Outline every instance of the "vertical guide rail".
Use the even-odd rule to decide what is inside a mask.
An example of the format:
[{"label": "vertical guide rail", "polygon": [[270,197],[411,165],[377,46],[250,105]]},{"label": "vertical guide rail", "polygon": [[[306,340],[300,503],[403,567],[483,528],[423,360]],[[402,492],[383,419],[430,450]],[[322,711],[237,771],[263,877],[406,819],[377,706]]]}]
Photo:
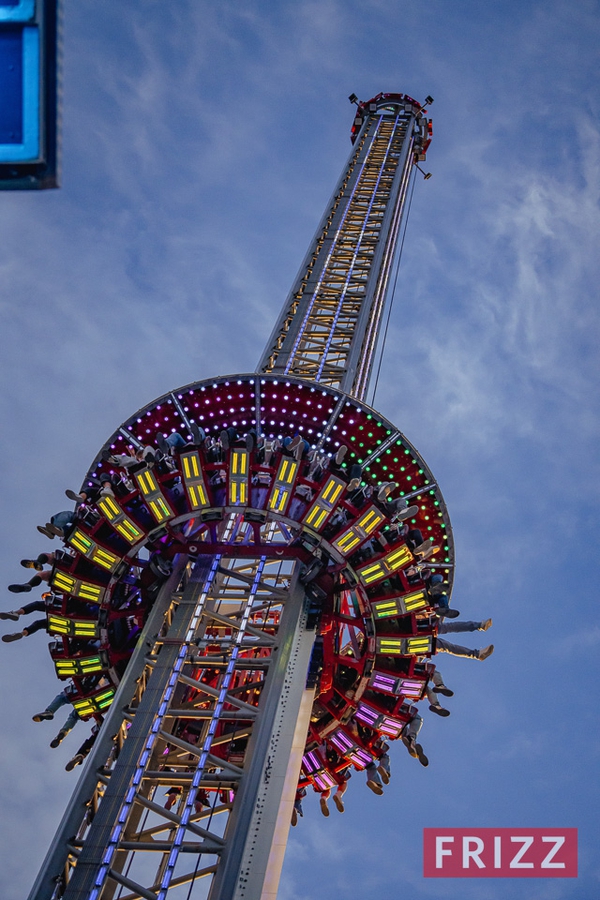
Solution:
[{"label": "vertical guide rail", "polygon": [[340,389],[362,400],[366,396],[402,220],[406,205],[407,191],[413,167],[413,158],[426,137],[426,122],[413,103],[382,104],[367,114],[359,137],[259,363],[259,372],[293,375]]}]

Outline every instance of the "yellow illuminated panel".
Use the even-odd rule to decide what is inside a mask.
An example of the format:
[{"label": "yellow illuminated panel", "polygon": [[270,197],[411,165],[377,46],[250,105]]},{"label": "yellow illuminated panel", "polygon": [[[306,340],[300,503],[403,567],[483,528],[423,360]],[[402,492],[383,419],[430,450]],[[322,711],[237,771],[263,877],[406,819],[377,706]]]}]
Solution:
[{"label": "yellow illuminated panel", "polygon": [[419,637],[408,638],[406,642],[407,648],[407,652],[412,655],[416,655],[425,654],[431,652],[431,636]]},{"label": "yellow illuminated panel", "polygon": [[98,627],[97,622],[93,621],[92,622],[86,621],[79,621],[73,620],[73,635],[76,637],[87,637],[92,638],[98,636]]},{"label": "yellow illuminated panel", "polygon": [[81,718],[92,715],[96,710],[94,704],[87,700],[75,700],[71,703]]},{"label": "yellow illuminated panel", "polygon": [[240,449],[233,449],[231,452],[231,458],[229,474],[229,490],[228,492],[230,505],[246,505],[248,501],[248,467],[249,455],[248,451]]},{"label": "yellow illuminated panel", "polygon": [[234,475],[246,476],[248,469],[248,457],[249,455],[247,451],[243,450],[233,449],[231,457],[231,473]]},{"label": "yellow illuminated panel", "polygon": [[88,601],[98,603],[102,601],[104,595],[105,589],[99,586],[85,582],[80,582],[74,595]]},{"label": "yellow illuminated panel", "polygon": [[247,484],[243,481],[232,480],[230,483],[230,505],[247,504]]},{"label": "yellow illuminated panel", "polygon": [[180,458],[184,483],[187,493],[189,502],[192,509],[198,509],[209,505],[208,497],[202,471],[199,454],[195,451],[191,451],[184,454],[182,454]]},{"label": "yellow illuminated panel", "polygon": [[74,529],[69,539],[69,543],[83,554],[86,555],[92,550],[95,545],[91,538],[90,538],[78,529]]},{"label": "yellow illuminated panel", "polygon": [[372,610],[377,620],[380,619],[396,616],[403,613],[403,611],[398,603],[395,599],[390,600],[384,600],[372,603]]},{"label": "yellow illuminated panel", "polygon": [[428,606],[428,602],[424,591],[418,591],[405,595],[402,600],[408,613]]},{"label": "yellow illuminated panel", "polygon": [[321,528],[333,510],[345,486],[344,482],[334,476],[329,476],[323,488],[315,500],[304,519],[304,523],[316,530]]},{"label": "yellow illuminated panel", "polygon": [[52,579],[52,586],[59,590],[89,602],[99,603],[102,601],[105,591],[103,587],[77,579],[72,576],[62,572],[56,569]]},{"label": "yellow illuminated panel", "polygon": [[78,581],[73,577],[56,569],[52,578],[52,586],[57,588],[59,590],[68,593],[72,593]]},{"label": "yellow illuminated panel", "polygon": [[94,698],[96,703],[99,710],[105,709],[110,706],[114,698],[115,691],[111,688],[99,694]]},{"label": "yellow illuminated panel", "polygon": [[377,638],[376,652],[385,655],[421,655],[431,653],[432,641],[431,636],[403,638],[395,637],[385,637]]},{"label": "yellow illuminated panel", "polygon": [[355,548],[359,544],[361,539],[353,529],[347,532],[334,542],[334,546],[338,549],[345,555]]},{"label": "yellow illuminated panel", "polygon": [[385,517],[376,507],[371,507],[356,521],[355,526],[359,531],[362,530],[367,537],[380,526],[385,521]]},{"label": "yellow illuminated panel", "polygon": [[297,461],[293,461],[289,459],[284,458],[281,462],[278,474],[277,475],[276,481],[281,482],[288,485],[292,484],[298,471],[299,465]]},{"label": "yellow illuminated panel", "polygon": [[208,500],[203,485],[190,485],[188,488],[188,495],[192,508],[194,509],[208,505]]},{"label": "yellow illuminated panel", "polygon": [[175,514],[167,503],[162,493],[159,485],[151,470],[144,470],[134,474],[134,476],[144,499],[157,523],[161,524]]},{"label": "yellow illuminated panel", "polygon": [[58,678],[83,676],[103,671],[106,667],[102,658],[98,655],[73,659],[67,659],[55,660],[55,666]]},{"label": "yellow illuminated panel", "polygon": [[328,510],[315,505],[306,518],[306,523],[317,530],[324,521],[328,514]]},{"label": "yellow illuminated panel", "polygon": [[412,555],[409,549],[405,545],[386,556],[383,561],[390,571],[395,571],[408,563],[412,559]]},{"label": "yellow illuminated panel", "polygon": [[97,506],[109,523],[114,527],[116,531],[130,543],[134,544],[140,541],[145,535],[125,513],[112,497],[108,496],[98,501]]},{"label": "yellow illuminated panel", "polygon": [[61,660],[55,662],[56,673],[59,678],[63,678],[73,676],[78,672],[76,660]]},{"label": "yellow illuminated panel", "polygon": [[145,470],[135,476],[140,489],[145,497],[147,497],[160,491],[159,486],[150,470]]},{"label": "yellow illuminated panel", "polygon": [[50,614],[48,616],[48,632],[53,633],[67,635],[71,634],[71,622],[63,617]]},{"label": "yellow illuminated panel", "polygon": [[120,561],[119,557],[96,544],[91,538],[79,529],[74,530],[69,539],[69,543],[85,556],[101,567],[112,572]]},{"label": "yellow illuminated panel", "polygon": [[71,702],[74,708],[82,718],[92,715],[97,712],[100,712],[110,706],[114,698],[114,689],[110,688],[92,697],[81,699],[75,699]]},{"label": "yellow illuminated panel", "polygon": [[268,507],[270,509],[282,513],[286,507],[288,499],[290,495],[290,491],[286,489],[275,487],[269,500]]},{"label": "yellow illuminated panel", "polygon": [[306,524],[316,527],[315,522],[320,512],[325,512],[326,515],[328,510],[323,510],[320,505],[314,505],[309,511],[305,519]]},{"label": "yellow illuminated panel", "polygon": [[381,619],[406,614],[427,607],[428,603],[424,591],[417,591],[400,597],[390,598],[383,600],[372,602],[372,609],[374,614],[377,619]]},{"label": "yellow illuminated panel", "polygon": [[372,506],[361,514],[358,518],[333,544],[342,554],[347,555],[351,552],[363,541],[376,530],[387,519],[376,507]]},{"label": "yellow illuminated panel", "polygon": [[336,502],[343,489],[343,484],[336,479],[332,477],[327,482],[322,492],[322,499],[326,502],[332,505]]},{"label": "yellow illuminated panel", "polygon": [[116,524],[116,530],[128,541],[133,544],[140,540],[143,536],[143,533],[129,519],[125,519],[120,523]]},{"label": "yellow illuminated panel", "polygon": [[157,522],[161,523],[170,517],[170,511],[165,502],[162,498],[156,498],[148,501],[149,508]]},{"label": "yellow illuminated panel", "polygon": [[267,504],[269,509],[280,513],[284,513],[292,493],[291,489],[295,481],[299,468],[299,463],[295,460],[283,457],[281,461],[279,467],[271,493]]},{"label": "yellow illuminated panel", "polygon": [[365,584],[370,584],[384,577],[388,574],[381,563],[371,564],[358,570],[358,574]]},{"label": "yellow illuminated panel", "polygon": [[377,638],[377,653],[388,655],[403,655],[403,639],[399,638]]},{"label": "yellow illuminated panel", "polygon": [[391,551],[385,556],[374,563],[370,563],[357,570],[359,576],[364,584],[370,584],[393,573],[402,568],[413,558],[411,553],[407,546],[403,544]]},{"label": "yellow illuminated panel", "polygon": [[114,554],[98,546],[95,546],[90,555],[91,560],[111,572],[116,566],[120,559]]},{"label": "yellow illuminated panel", "polygon": [[111,496],[106,496],[98,501],[97,506],[110,523],[111,522],[122,514],[122,511]]},{"label": "yellow illuminated panel", "polygon": [[48,614],[48,632],[51,633],[75,637],[90,638],[98,638],[99,628],[97,621],[93,620],[77,620],[55,614]]},{"label": "yellow illuminated panel", "polygon": [[200,465],[198,453],[194,451],[190,453],[181,455],[181,461],[183,469],[184,479],[189,480],[197,478],[200,476]]}]

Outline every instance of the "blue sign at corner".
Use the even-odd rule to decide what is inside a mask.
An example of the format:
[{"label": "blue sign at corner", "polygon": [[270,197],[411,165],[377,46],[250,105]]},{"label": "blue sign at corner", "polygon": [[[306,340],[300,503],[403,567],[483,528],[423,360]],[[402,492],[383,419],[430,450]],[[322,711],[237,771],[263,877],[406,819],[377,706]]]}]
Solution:
[{"label": "blue sign at corner", "polygon": [[58,0],[0,0],[0,189],[22,189],[56,187],[58,162],[57,117],[58,101],[57,42]]}]

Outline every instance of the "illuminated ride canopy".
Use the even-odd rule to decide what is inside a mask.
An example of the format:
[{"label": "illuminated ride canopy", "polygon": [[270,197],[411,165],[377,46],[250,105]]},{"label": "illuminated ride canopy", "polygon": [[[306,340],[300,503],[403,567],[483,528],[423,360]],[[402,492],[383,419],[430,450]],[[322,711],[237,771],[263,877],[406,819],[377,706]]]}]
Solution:
[{"label": "illuminated ride canopy", "polygon": [[[301,781],[322,790],[335,783],[335,771],[349,764],[364,769],[377,738],[395,739],[414,716],[434,667],[426,661],[435,653],[434,601],[414,567],[420,563],[394,525],[393,500],[404,496],[417,509],[406,523],[438,549],[426,564],[443,574],[450,593],[453,568],[452,536],[446,508],[433,476],[415,449],[392,424],[361,402],[333,390],[294,379],[252,374],[196,383],[166,395],[138,412],[111,436],[90,471],[82,489],[120,471],[126,475],[116,493],[79,507],[79,517],[66,541],[67,552],[55,567],[52,582],[55,612],[49,614],[49,631],[56,637],[51,651],[59,678],[71,678],[77,693],[72,702],[82,718],[99,717],[109,705],[152,603],[178,555],[236,560],[236,574],[226,576],[232,596],[255,577],[259,558],[265,601],[256,605],[248,620],[266,634],[277,629],[294,560],[302,562],[309,614],[317,631],[309,673],[316,694]],[[214,657],[223,639],[236,632],[228,617],[227,584],[221,586],[222,622],[218,610],[198,642],[196,679],[206,685],[216,684]],[[156,443],[156,432],[182,434],[187,446],[153,465],[122,470],[102,458]],[[230,687],[243,702],[255,707],[260,699],[261,659],[269,655],[268,647],[240,645],[239,654],[249,661]],[[226,451],[194,444],[189,423],[194,422],[212,439],[233,426],[241,436]],[[312,448],[302,459],[276,445],[267,463],[262,442],[302,435]],[[207,694],[189,686],[183,703],[197,710],[205,705]],[[349,471],[357,463],[362,469],[362,490],[349,489]],[[338,755],[337,765],[328,764],[318,747],[326,739]],[[391,481],[398,485],[387,499],[377,500],[378,486]],[[229,742],[228,752],[242,763],[245,742]],[[251,430],[259,435],[258,446],[248,451],[243,438]],[[341,446],[348,448],[339,466],[335,460]],[[240,709],[231,707],[239,729]]]}]

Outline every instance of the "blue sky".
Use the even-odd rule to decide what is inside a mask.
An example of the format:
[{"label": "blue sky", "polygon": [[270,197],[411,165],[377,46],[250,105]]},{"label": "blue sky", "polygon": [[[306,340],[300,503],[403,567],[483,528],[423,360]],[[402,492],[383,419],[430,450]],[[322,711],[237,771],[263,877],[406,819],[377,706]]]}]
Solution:
[{"label": "blue sky", "polygon": [[[598,323],[600,158],[598,61],[600,5],[593,0],[479,3],[468,0],[282,0],[142,2],[64,0],[62,188],[56,192],[3,194],[0,200],[0,365],[2,369],[0,486],[4,513],[2,568],[7,584],[20,578],[19,559],[51,546],[34,528],[65,505],[64,488],[77,486],[100,445],[123,419],[165,391],[207,376],[252,371],[350,149],[351,91],[364,100],[383,90],[433,97],[434,138],[426,165],[433,178],[416,186],[376,404],[424,455],[442,487],[453,523],[458,561],[453,602],[467,619],[493,617],[494,656],[482,663],[444,657],[439,665],[454,693],[445,721],[426,712],[422,739],[432,764],[425,770],[394,746],[391,785],[380,799],[353,782],[344,816],[321,817],[316,798],[308,798],[305,818],[291,836],[281,887],[281,900],[331,897],[543,900],[587,900],[598,895],[598,587]],[[50,751],[54,725],[30,721],[58,689],[42,634],[0,650],[2,738],[0,879],[5,900],[25,897],[76,780],[63,769],[84,733]],[[421,874],[422,827],[577,826],[580,837],[580,877],[575,880],[425,880]]]}]

